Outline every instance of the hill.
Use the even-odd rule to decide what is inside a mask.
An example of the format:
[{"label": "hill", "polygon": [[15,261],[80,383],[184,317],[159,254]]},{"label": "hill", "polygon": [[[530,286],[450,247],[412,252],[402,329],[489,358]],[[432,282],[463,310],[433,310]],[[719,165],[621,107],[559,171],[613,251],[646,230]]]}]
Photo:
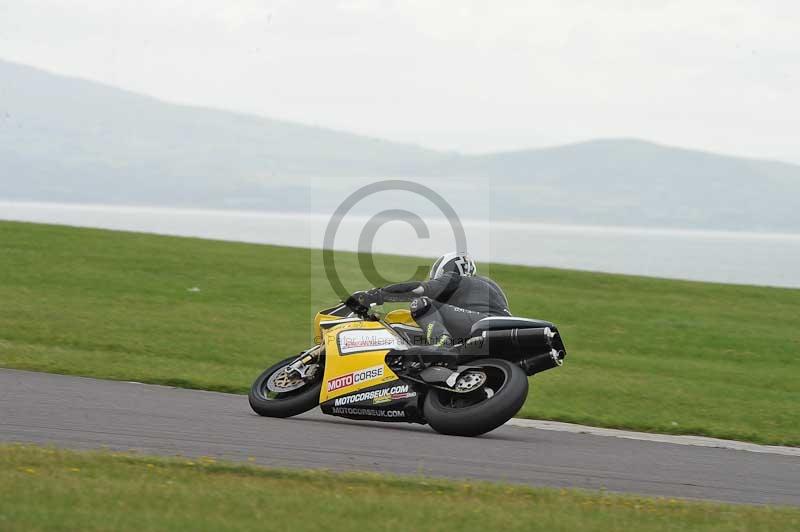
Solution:
[{"label": "hill", "polygon": [[[225,111],[172,104],[94,82],[60,76],[18,64],[0,61],[0,199],[253,208],[264,210],[307,210],[313,190],[304,178],[339,179],[413,176],[443,183],[492,182],[492,212],[499,218],[549,222],[784,231],[800,232],[800,214],[795,205],[800,193],[800,166],[686,150],[633,139],[599,140],[558,147],[481,155],[448,153],[342,132]],[[314,205],[326,207],[324,198]]]},{"label": "hill", "polygon": [[800,214],[796,208],[800,190],[800,166],[777,162],[733,157],[660,145],[635,139],[610,139],[593,141],[553,148],[493,154],[463,158],[451,172],[485,176],[503,183],[505,187],[497,187],[494,203],[501,205],[515,204],[517,210],[543,213],[536,218],[587,224],[628,225],[744,230],[800,231]]}]

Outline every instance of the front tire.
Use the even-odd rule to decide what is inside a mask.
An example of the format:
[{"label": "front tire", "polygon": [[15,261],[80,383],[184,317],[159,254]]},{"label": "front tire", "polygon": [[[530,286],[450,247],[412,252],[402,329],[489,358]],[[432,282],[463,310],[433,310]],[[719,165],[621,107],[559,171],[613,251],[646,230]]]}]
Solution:
[{"label": "front tire", "polygon": [[300,414],[312,409],[318,405],[324,369],[321,365],[318,369],[313,380],[305,384],[298,389],[285,393],[275,394],[270,392],[267,387],[267,383],[272,375],[280,371],[299,357],[293,356],[279,362],[266,370],[255,380],[248,395],[250,406],[259,416],[285,418]]},{"label": "front tire", "polygon": [[523,370],[517,365],[502,359],[481,359],[470,363],[469,366],[480,367],[486,374],[489,380],[478,390],[464,395],[435,388],[431,388],[425,399],[423,412],[426,419],[432,428],[442,434],[465,436],[477,436],[495,429],[513,417],[521,408],[527,397],[529,385],[527,377]]}]

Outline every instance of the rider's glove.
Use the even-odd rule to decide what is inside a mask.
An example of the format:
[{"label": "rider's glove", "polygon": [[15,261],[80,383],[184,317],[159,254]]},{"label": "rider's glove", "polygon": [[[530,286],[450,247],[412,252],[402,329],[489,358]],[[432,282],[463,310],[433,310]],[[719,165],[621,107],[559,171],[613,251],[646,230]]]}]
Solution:
[{"label": "rider's glove", "polygon": [[367,314],[371,306],[383,304],[383,298],[380,289],[373,289],[368,291],[362,291],[356,292],[349,296],[345,303],[348,307],[358,314],[363,315]]},{"label": "rider's glove", "polygon": [[378,305],[382,305],[384,302],[382,291],[380,288],[374,288],[363,293],[367,294],[366,295],[366,299],[369,306]]}]

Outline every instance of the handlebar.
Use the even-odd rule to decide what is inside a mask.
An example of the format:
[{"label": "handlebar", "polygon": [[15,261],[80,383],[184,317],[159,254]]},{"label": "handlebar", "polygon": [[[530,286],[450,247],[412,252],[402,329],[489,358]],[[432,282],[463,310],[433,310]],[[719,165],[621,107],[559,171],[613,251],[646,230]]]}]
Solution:
[{"label": "handlebar", "polygon": [[351,310],[357,315],[362,318],[371,321],[380,321],[380,317],[375,314],[371,313],[368,308],[363,305],[359,304],[359,306],[353,305],[350,300],[341,302]]}]

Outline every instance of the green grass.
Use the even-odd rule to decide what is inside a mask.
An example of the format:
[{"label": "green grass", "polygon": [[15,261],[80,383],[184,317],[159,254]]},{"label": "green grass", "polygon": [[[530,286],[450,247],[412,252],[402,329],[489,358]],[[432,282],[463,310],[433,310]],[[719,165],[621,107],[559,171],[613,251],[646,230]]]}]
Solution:
[{"label": "green grass", "polygon": [[795,530],[800,526],[800,509],[688,502],[674,499],[657,499],[570,490],[538,489],[486,483],[471,483],[367,474],[336,474],[323,472],[278,470],[216,462],[212,459],[171,459],[113,453],[77,452],[22,446],[1,446],[0,451],[0,530],[215,530],[538,530],[549,531],[668,530],[702,531]]},{"label": "green grass", "polygon": [[[19,223],[0,223],[0,366],[244,393],[263,367],[310,345],[313,311],[336,302],[322,274],[318,251]],[[564,367],[532,378],[531,394],[521,416],[658,432],[697,434],[775,444],[800,445],[800,290],[721,285],[526,267],[480,265],[504,286],[515,314],[552,320],[559,325],[570,354]],[[377,257],[378,269],[386,276],[411,273],[421,259]],[[365,287],[354,255],[337,254],[341,274],[349,288]]]}]

